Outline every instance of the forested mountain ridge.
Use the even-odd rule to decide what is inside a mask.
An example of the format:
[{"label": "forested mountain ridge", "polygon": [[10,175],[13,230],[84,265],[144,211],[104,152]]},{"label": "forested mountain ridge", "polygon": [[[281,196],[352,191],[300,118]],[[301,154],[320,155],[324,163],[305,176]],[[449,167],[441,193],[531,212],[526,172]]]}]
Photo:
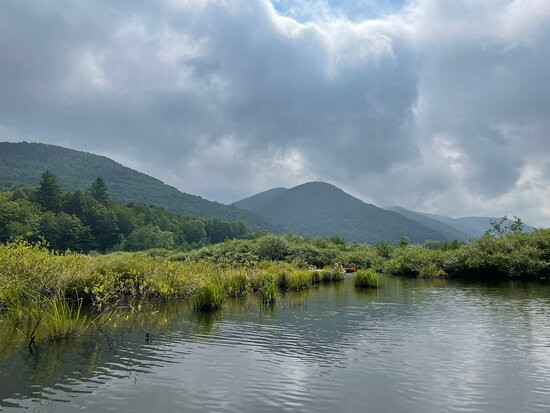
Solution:
[{"label": "forested mountain ridge", "polygon": [[181,192],[157,179],[122,165],[106,157],[53,145],[23,142],[18,143],[0,142],[0,188],[10,188],[19,186],[36,187],[43,172],[49,170],[58,176],[60,184],[65,190],[87,189],[92,181],[100,176],[105,180],[114,199],[121,202],[134,202],[158,206],[174,212],[197,216],[217,218],[228,221],[244,221],[250,230],[282,233],[284,229],[269,222],[253,213],[231,206],[209,201],[198,196]]},{"label": "forested mountain ridge", "polygon": [[368,243],[375,243],[381,241],[395,242],[404,237],[408,237],[414,242],[422,242],[429,239],[447,241],[446,237],[440,233],[395,212],[386,210],[364,202],[346,193],[333,185],[321,182],[311,182],[286,190],[277,189],[275,193],[267,191],[261,194],[260,199],[264,198],[265,202],[249,202],[259,200],[251,197],[236,203],[236,205],[245,205],[254,212],[275,223],[286,226],[290,231],[300,234],[315,237],[340,236],[349,241]]},{"label": "forested mountain ridge", "polygon": [[261,206],[274,199],[283,193],[288,190],[287,188],[277,187],[256,194],[233,203],[232,205],[244,210],[253,211],[257,208],[260,208]]},{"label": "forested mountain ridge", "polygon": [[[398,213],[422,224],[427,227],[439,232],[447,237],[446,241],[451,241],[458,240],[456,241],[466,242],[475,237],[468,233],[463,232],[455,227],[444,222],[431,217],[429,215],[420,213],[397,206],[393,206],[384,208]],[[488,225],[484,232],[491,227]]]},{"label": "forested mountain ridge", "polygon": [[[502,218],[482,217],[466,217],[452,218],[447,216],[427,213],[418,213],[434,220],[441,222],[467,234],[473,239],[482,235],[492,227],[491,222],[494,221],[498,221]],[[531,232],[535,230],[534,227],[524,224],[523,227],[523,232]],[[515,221],[503,218],[503,226],[511,226]]]}]

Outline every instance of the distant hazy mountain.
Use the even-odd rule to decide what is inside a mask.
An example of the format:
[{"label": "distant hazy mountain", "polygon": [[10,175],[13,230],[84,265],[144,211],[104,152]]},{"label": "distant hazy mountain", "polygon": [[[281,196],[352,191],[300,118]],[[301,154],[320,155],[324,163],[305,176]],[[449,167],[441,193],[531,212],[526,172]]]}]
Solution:
[{"label": "distant hazy mountain", "polygon": [[385,210],[357,199],[334,186],[323,182],[311,182],[290,189],[278,188],[263,192],[234,204],[242,208],[246,208],[272,222],[285,227],[293,232],[310,236],[319,236],[323,237],[337,235],[351,241],[370,243],[375,243],[383,240],[391,242],[395,242],[405,235],[415,242],[421,242],[428,239],[441,240],[447,240],[446,236],[417,222],[395,212]]},{"label": "distant hazy mountain", "polygon": [[282,232],[283,228],[268,222],[256,214],[231,206],[209,201],[198,196],[183,193],[157,179],[124,166],[106,157],[56,146],[37,143],[12,143],[2,142],[0,146],[0,186],[37,186],[41,173],[47,169],[56,174],[66,190],[87,189],[93,180],[99,176],[105,179],[114,198],[123,202],[139,202],[163,207],[170,211],[205,217],[215,217],[226,220],[243,220],[251,230],[262,230],[274,232]]},{"label": "distant hazy mountain", "polygon": [[[482,235],[491,228],[490,220],[499,220],[502,218],[480,217],[467,217],[453,218],[441,215],[425,213],[421,213],[425,216],[443,223],[467,234],[473,239]],[[525,232],[532,232],[535,228],[525,224],[524,229]],[[514,222],[510,220],[506,220],[505,225],[509,225]]]},{"label": "distant hazy mountain", "polygon": [[474,237],[470,232],[464,232],[456,227],[444,221],[434,218],[430,215],[416,212],[398,206],[386,207],[386,209],[391,210],[418,222],[427,227],[432,229],[437,232],[444,235],[447,241],[451,241],[455,240],[467,242]]}]

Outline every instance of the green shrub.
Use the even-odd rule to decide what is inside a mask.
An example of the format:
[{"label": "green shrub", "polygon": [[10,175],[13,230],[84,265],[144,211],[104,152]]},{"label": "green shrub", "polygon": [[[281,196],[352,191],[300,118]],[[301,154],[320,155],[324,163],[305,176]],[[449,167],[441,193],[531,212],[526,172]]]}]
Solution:
[{"label": "green shrub", "polygon": [[429,263],[420,269],[418,276],[421,278],[439,278],[445,275],[445,273],[442,269],[437,267],[434,263]]},{"label": "green shrub", "polygon": [[274,235],[266,235],[257,239],[254,250],[260,259],[269,260],[283,260],[287,255],[289,250],[287,241],[282,237]]}]

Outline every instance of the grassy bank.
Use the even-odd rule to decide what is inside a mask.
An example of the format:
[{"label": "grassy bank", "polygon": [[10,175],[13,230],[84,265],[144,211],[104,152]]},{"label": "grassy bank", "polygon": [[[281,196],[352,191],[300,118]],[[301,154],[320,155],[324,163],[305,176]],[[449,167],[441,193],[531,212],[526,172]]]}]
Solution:
[{"label": "grassy bank", "polygon": [[279,293],[288,290],[301,290],[322,282],[330,282],[343,279],[342,271],[330,269],[314,270],[279,261],[261,261],[240,265],[201,260],[173,260],[153,254],[120,252],[104,255],[87,255],[72,253],[60,254],[49,250],[43,245],[19,241],[0,245],[0,310],[3,316],[22,322],[18,329],[25,332],[31,342],[39,329],[42,337],[52,339],[65,338],[76,333],[86,319],[81,310],[83,305],[94,310],[92,317],[102,314],[115,304],[123,302],[136,307],[151,300],[187,300],[199,311],[209,311],[219,309],[228,297],[243,297],[249,294],[258,294],[265,302],[274,302]]},{"label": "grassy bank", "polygon": [[534,279],[550,277],[550,229],[541,229],[528,234],[516,233],[497,237],[485,235],[468,244],[448,243],[413,245],[404,240],[396,245],[378,244],[373,246],[347,243],[338,238],[316,239],[294,236],[259,235],[248,240],[231,240],[190,251],[180,251],[156,249],[140,252],[117,252],[105,254],[56,253],[44,245],[18,241],[0,244],[0,316],[15,320],[16,328],[32,341],[34,337],[57,339],[75,335],[84,323],[101,324],[114,306],[120,303],[139,309],[142,304],[156,300],[184,300],[201,312],[220,309],[229,297],[240,297],[257,294],[263,302],[272,303],[282,291],[306,289],[317,284],[343,280],[342,266],[356,266],[359,270],[355,280],[357,287],[378,286],[377,273],[433,278],[450,277],[483,279],[494,278]]},{"label": "grassy bank", "polygon": [[207,261],[222,262],[245,265],[263,260],[273,260],[290,263],[300,266],[326,267],[339,263],[346,267],[354,266],[360,269],[372,268],[380,273],[431,278],[447,277],[484,279],[491,278],[506,278],[531,279],[546,278],[550,276],[550,229],[540,229],[530,233],[512,233],[499,236],[485,235],[467,243],[428,242],[424,245],[412,244],[405,239],[395,245],[384,243],[369,245],[347,243],[338,238],[320,239],[310,239],[294,235],[282,236],[267,235],[248,240],[233,240],[184,253],[156,252],[164,255],[169,259],[192,261]]}]

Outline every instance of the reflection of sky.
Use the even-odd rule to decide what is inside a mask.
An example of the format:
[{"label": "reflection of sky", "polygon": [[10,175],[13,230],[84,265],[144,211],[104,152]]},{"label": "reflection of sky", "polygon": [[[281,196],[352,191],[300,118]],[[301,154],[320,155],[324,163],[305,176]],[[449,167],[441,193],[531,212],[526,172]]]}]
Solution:
[{"label": "reflection of sky", "polygon": [[361,20],[370,18],[374,18],[397,11],[406,3],[406,0],[271,0],[276,10],[284,14],[301,21],[313,20],[321,18],[328,15],[340,15],[352,20]]},{"label": "reflection of sky", "polygon": [[220,313],[196,315],[167,308],[163,316],[170,320],[157,334],[151,342],[145,342],[142,329],[113,331],[117,346],[101,345],[106,336],[84,342],[61,342],[62,348],[43,346],[35,360],[24,351],[7,361],[0,359],[0,398],[17,405],[34,408],[40,399],[42,412],[103,411],[169,412],[192,411],[286,411],[290,412],[351,411],[425,412],[460,411],[497,412],[550,412],[550,357],[547,346],[550,339],[549,313],[550,287],[537,284],[502,285],[503,288],[438,280],[390,279],[385,280],[381,290],[356,291],[350,282],[315,288],[305,293],[289,293],[272,309],[260,307],[255,300],[229,301]]}]

